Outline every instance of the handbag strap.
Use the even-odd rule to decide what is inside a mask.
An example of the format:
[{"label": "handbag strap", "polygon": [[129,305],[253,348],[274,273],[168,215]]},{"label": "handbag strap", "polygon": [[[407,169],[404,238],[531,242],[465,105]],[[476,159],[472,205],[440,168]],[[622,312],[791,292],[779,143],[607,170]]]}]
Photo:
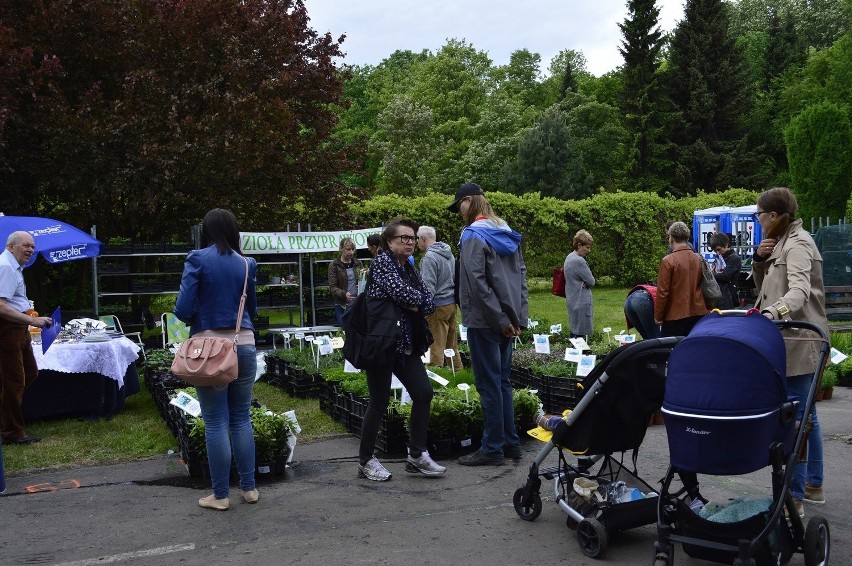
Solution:
[{"label": "handbag strap", "polygon": [[244,284],[238,310],[238,313],[236,323],[234,343],[236,345],[238,341],[238,337],[240,332],[240,325],[244,311],[245,304],[247,296],[247,283],[249,272],[249,264],[247,258],[243,256],[245,263],[245,275]]}]

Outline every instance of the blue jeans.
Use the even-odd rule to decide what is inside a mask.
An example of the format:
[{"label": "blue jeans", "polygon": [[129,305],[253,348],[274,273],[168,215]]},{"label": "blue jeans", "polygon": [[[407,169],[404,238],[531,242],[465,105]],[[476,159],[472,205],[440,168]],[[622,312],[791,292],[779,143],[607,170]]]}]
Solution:
[{"label": "blue jeans", "polygon": [[651,339],[660,337],[660,330],[654,321],[654,305],[650,293],[643,289],[638,289],[629,295],[626,300],[624,306],[625,317],[631,326],[635,327],[643,339]]},{"label": "blue jeans", "polygon": [[502,336],[489,329],[483,328],[468,328],[467,336],[471,354],[471,363],[474,374],[475,384],[480,396],[484,422],[481,450],[485,453],[503,455],[504,447],[520,447],[520,441],[515,425],[512,389],[510,379],[513,340]]},{"label": "blue jeans", "polygon": [[[810,415],[813,428],[808,436],[807,462],[796,465],[791,487],[791,492],[794,498],[800,501],[804,498],[805,482],[819,488],[823,483],[823,448],[821,430],[817,416],[815,404]],[[787,378],[788,388],[788,395],[797,399],[800,403],[796,418],[798,422],[803,420],[805,403],[814,374],[806,374]]]},{"label": "blue jeans", "polygon": [[252,345],[239,345],[238,350],[238,378],[221,391],[211,387],[196,387],[205,425],[205,435],[208,461],[214,495],[218,500],[228,496],[230,468],[233,454],[238,472],[240,488],[244,491],[254,490],[255,486],[255,444],[250,416],[250,408],[256,372],[256,347]]},{"label": "blue jeans", "polygon": [[346,308],[342,306],[335,304],[335,315],[338,327],[343,327],[343,316],[346,310]]}]

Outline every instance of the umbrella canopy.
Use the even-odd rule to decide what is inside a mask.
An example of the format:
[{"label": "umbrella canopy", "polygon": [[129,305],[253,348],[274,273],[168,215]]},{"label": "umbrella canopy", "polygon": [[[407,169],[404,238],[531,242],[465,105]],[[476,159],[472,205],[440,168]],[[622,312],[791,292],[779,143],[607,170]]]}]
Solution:
[{"label": "umbrella canopy", "polygon": [[[24,231],[30,233],[33,237],[37,253],[40,253],[49,263],[59,263],[67,261],[95,257],[99,255],[101,250],[101,242],[84,232],[66,223],[49,218],[39,217],[7,216],[0,214],[0,237],[4,246],[7,238],[14,231]],[[36,258],[34,253],[26,266],[32,265]]]}]

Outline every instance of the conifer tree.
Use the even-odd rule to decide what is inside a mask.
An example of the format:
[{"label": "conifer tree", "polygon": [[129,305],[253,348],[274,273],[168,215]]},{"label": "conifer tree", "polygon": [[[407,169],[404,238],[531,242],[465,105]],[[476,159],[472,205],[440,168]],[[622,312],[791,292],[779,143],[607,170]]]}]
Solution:
[{"label": "conifer tree", "polygon": [[675,30],[671,44],[669,69],[666,84],[669,98],[674,108],[669,125],[669,137],[672,143],[670,155],[673,163],[671,174],[672,192],[677,195],[694,194],[701,189],[712,193],[733,186],[749,186],[758,165],[759,158],[750,150],[740,120],[749,110],[752,97],[752,83],[748,66],[741,49],[730,34],[726,8],[721,0],[687,0],[684,17]]},{"label": "conifer tree", "polygon": [[665,161],[665,146],[662,140],[661,86],[658,68],[660,53],[665,41],[658,25],[659,11],[654,0],[628,0],[628,15],[623,24],[619,24],[623,37],[619,50],[626,62],[623,68],[624,86],[620,102],[624,123],[629,133],[629,142],[626,146],[626,175],[630,189],[641,191],[660,191],[665,185],[658,174]]}]

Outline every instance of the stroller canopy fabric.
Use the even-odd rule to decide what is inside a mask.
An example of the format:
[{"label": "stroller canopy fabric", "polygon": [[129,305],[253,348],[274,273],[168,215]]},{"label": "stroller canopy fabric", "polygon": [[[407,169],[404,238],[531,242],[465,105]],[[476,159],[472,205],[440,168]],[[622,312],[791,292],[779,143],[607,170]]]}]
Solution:
[{"label": "stroller canopy fabric", "polygon": [[675,347],[670,357],[665,395],[665,407],[671,409],[710,410],[717,414],[733,416],[751,414],[758,410],[775,408],[787,400],[785,375],[786,367],[786,353],[783,339],[779,329],[761,314],[755,313],[743,316],[710,314],[701,319],[686,338]]}]

